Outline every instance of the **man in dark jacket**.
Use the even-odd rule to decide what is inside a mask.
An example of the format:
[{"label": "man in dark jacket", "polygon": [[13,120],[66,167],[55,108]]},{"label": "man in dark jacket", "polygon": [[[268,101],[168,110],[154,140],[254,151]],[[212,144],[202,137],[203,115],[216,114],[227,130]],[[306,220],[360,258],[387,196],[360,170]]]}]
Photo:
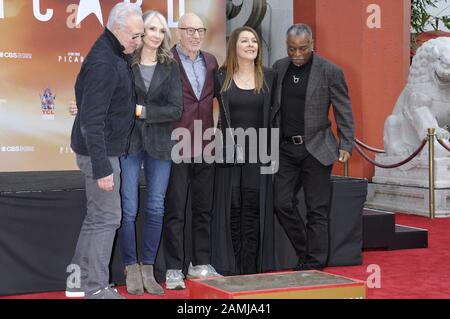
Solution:
[{"label": "man in dark jacket", "polygon": [[214,175],[214,165],[202,161],[203,149],[209,141],[204,141],[202,146],[194,144],[194,121],[201,121],[202,128],[200,132],[203,136],[204,131],[214,126],[213,115],[214,82],[213,76],[218,66],[215,56],[200,50],[206,31],[203,23],[199,17],[192,13],[186,13],[179,21],[177,33],[180,41],[172,51],[180,66],[182,82],[184,107],[182,117],[179,122],[174,123],[174,128],[184,128],[190,131],[191,139],[181,140],[183,150],[190,150],[181,164],[173,164],[166,197],[166,210],[164,220],[164,252],[167,270],[166,275],[166,288],[171,289],[185,289],[183,267],[185,256],[184,229],[187,210],[192,209],[192,242],[192,250],[185,253],[192,258],[188,270],[188,276],[195,278],[219,275],[210,264],[211,254],[210,226],[211,217]]},{"label": "man in dark jacket", "polygon": [[[313,41],[311,29],[305,24],[297,24],[290,27],[287,33],[287,45],[288,57],[275,62],[273,68],[278,75],[275,106],[272,114],[275,126],[280,128],[281,141],[280,148],[279,170],[275,176],[274,191],[275,210],[279,220],[295,249],[299,259],[296,269],[303,270],[316,269],[320,270],[327,264],[328,250],[328,214],[330,202],[331,183],[330,178],[334,161],[346,162],[350,157],[354,136],[354,127],[352,110],[344,75],[341,69],[319,55],[313,52]],[[307,210],[305,221],[301,218],[297,208],[297,194],[302,186],[304,190]],[[339,145],[331,130],[331,125],[328,115],[332,104],[339,135]]]},{"label": "man in dark jacket", "polygon": [[[78,240],[71,267],[74,273],[68,278],[66,296],[83,296],[95,299],[122,299],[116,290],[109,287],[109,265],[114,237],[121,220],[119,156],[125,153],[134,118],[135,102],[132,75],[127,55],[132,53],[140,45],[144,29],[141,10],[138,5],[127,3],[118,3],[111,11],[105,31],[97,40],[83,63],[75,85],[76,100],[78,104],[78,112],[72,129],[71,146],[76,154],[77,164],[85,176],[87,211]],[[74,279],[73,274],[78,274],[81,280],[69,281]]]}]

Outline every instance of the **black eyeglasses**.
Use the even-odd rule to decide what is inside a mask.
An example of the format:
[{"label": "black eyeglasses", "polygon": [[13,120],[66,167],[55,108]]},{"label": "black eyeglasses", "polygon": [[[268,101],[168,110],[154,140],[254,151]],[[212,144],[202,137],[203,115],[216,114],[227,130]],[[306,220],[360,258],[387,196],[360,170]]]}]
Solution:
[{"label": "black eyeglasses", "polygon": [[135,39],[141,38],[145,36],[145,33],[140,33],[142,34],[136,34],[131,36],[132,41],[133,40],[137,40]]},{"label": "black eyeglasses", "polygon": [[188,35],[191,36],[195,35],[196,32],[198,32],[199,36],[204,36],[207,30],[206,28],[195,28],[188,27],[184,28],[180,28],[178,29],[185,30]]}]

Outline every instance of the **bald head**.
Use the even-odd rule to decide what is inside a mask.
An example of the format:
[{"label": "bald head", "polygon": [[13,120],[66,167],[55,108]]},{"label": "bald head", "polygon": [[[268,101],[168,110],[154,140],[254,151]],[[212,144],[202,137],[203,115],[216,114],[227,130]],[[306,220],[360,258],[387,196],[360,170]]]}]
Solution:
[{"label": "bald head", "polygon": [[203,27],[204,27],[203,23],[199,16],[194,13],[185,13],[180,19],[178,23],[178,27],[183,28],[187,27],[194,24],[196,25],[200,25]]},{"label": "bald head", "polygon": [[206,29],[200,17],[193,13],[187,13],[181,17],[178,23],[177,37],[178,37],[181,48],[184,52],[186,54],[193,60],[196,58],[201,48],[206,31]]}]

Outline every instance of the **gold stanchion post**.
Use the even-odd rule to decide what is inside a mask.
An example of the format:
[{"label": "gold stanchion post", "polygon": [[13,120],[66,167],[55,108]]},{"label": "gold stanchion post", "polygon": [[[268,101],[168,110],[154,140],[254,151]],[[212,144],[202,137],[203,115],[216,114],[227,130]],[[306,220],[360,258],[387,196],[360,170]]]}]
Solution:
[{"label": "gold stanchion post", "polygon": [[348,167],[349,165],[347,160],[344,164],[344,176],[347,177],[349,176],[349,170],[348,172],[349,167]]},{"label": "gold stanchion post", "polygon": [[435,216],[435,180],[434,182],[435,176],[435,168],[434,161],[435,163],[434,144],[436,133],[434,128],[428,128],[428,148],[429,170],[429,217],[434,220]]}]

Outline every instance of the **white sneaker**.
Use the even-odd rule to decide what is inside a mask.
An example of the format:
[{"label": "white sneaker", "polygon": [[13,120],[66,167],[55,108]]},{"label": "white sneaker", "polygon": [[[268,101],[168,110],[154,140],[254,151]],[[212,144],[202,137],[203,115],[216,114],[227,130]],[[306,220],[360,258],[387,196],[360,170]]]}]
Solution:
[{"label": "white sneaker", "polygon": [[98,290],[91,295],[86,295],[86,298],[89,299],[126,299],[126,298],[120,295],[117,290],[111,287],[106,287],[106,288]]},{"label": "white sneaker", "polygon": [[168,269],[166,272],[166,288],[172,290],[176,290],[185,289],[184,276],[182,272],[182,270],[176,269]]},{"label": "white sneaker", "polygon": [[218,277],[216,276],[222,277],[214,268],[214,267],[209,264],[205,265],[200,265],[194,266],[190,263],[187,276],[189,278],[201,278],[214,277]]}]

